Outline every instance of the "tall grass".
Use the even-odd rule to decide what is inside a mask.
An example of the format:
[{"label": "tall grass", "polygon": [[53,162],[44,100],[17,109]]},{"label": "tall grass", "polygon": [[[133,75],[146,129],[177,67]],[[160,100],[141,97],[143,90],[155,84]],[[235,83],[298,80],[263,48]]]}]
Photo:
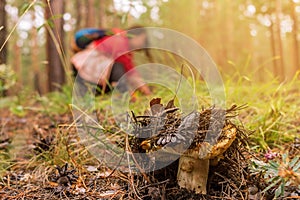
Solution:
[{"label": "tall grass", "polygon": [[241,112],[240,118],[247,128],[255,131],[251,137],[253,144],[265,149],[269,147],[280,147],[286,142],[293,140],[293,138],[299,134],[299,129],[297,125],[300,118],[300,111],[296,108],[300,106],[299,91],[299,87],[300,82],[298,72],[291,81],[279,83],[275,78],[270,82],[264,82],[264,83],[252,81],[249,79],[244,79],[242,76],[238,81],[234,81],[230,78],[226,79],[227,104],[235,103],[238,104],[248,104],[248,108]]}]

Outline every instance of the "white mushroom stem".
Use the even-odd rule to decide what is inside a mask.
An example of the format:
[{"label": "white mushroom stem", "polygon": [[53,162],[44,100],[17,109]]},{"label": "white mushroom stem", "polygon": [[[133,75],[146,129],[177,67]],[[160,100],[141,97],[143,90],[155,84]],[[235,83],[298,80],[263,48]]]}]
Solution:
[{"label": "white mushroom stem", "polygon": [[222,155],[230,146],[234,140],[236,136],[237,128],[230,124],[223,128],[223,136],[220,141],[216,144],[212,146],[208,143],[204,142],[192,149],[188,149],[180,158],[179,163],[177,177],[178,185],[183,188],[193,191],[195,191],[195,193],[206,194],[206,188],[208,176],[209,169],[210,159],[218,160],[218,157]]},{"label": "white mushroom stem", "polygon": [[206,186],[208,177],[209,167],[209,159],[196,159],[187,155],[182,155],[179,161],[179,165],[177,177],[179,186],[195,192],[196,193],[206,194]]}]

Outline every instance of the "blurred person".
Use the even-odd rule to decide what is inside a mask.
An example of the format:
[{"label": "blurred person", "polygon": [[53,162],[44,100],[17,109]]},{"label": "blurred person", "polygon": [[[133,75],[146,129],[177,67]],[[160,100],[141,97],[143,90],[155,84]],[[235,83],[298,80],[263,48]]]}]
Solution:
[{"label": "blurred person", "polygon": [[[146,29],[140,26],[135,26],[130,28],[126,31],[122,31],[121,29],[114,28],[110,30],[90,29],[82,30],[82,35],[86,34],[89,36],[82,37],[75,41],[76,45],[72,47],[76,54],[72,57],[71,61],[73,65],[74,74],[82,84],[89,85],[97,85],[97,94],[102,93],[106,93],[110,91],[114,88],[116,88],[123,93],[129,91],[129,86],[138,90],[145,95],[150,95],[151,93],[149,88],[143,81],[140,75],[135,69],[133,61],[133,54],[131,50],[144,50],[146,55],[150,60],[150,55],[146,47],[148,42]],[[91,54],[91,51],[96,51],[100,53],[99,56],[104,55],[109,58],[114,58],[112,65],[108,67],[106,64],[102,77],[99,81],[99,75],[93,67],[93,62],[102,62],[100,61],[91,61],[92,57],[88,54]],[[87,54],[85,59],[77,55],[88,48],[92,50]],[[126,73],[126,79],[120,79]],[[81,64],[77,63],[81,62]]]}]

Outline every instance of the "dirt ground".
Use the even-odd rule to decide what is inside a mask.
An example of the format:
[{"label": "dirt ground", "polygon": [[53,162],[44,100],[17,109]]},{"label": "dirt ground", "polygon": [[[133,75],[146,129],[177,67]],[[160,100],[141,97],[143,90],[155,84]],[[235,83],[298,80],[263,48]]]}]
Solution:
[{"label": "dirt ground", "polygon": [[[261,176],[250,175],[248,166],[250,158],[260,156],[251,154],[242,140],[236,140],[233,144],[225,153],[218,165],[210,168],[208,183],[208,195],[200,195],[179,187],[176,182],[178,161],[153,173],[124,173],[116,169],[109,168],[94,158],[78,142],[78,137],[71,112],[60,115],[51,115],[41,112],[29,110],[25,116],[19,117],[13,114],[7,109],[2,109],[0,116],[0,150],[1,154],[0,173],[0,199],[125,199],[240,199],[272,199],[274,194],[260,194],[266,186]],[[294,191],[293,195],[300,195]]]}]

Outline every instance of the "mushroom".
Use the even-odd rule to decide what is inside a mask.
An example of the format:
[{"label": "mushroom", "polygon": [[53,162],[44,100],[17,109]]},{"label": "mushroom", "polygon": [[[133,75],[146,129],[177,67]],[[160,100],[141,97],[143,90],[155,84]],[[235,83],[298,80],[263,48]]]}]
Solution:
[{"label": "mushroom", "polygon": [[[135,117],[135,124],[139,123],[144,126],[136,126],[135,134],[140,135],[146,132],[151,132],[151,136],[139,144],[139,148],[143,149],[150,156],[161,162],[168,162],[176,160],[179,156],[179,163],[177,175],[177,182],[180,187],[195,191],[195,193],[205,194],[207,193],[206,188],[209,170],[209,165],[216,165],[223,153],[229,148],[236,137],[237,131],[236,126],[229,121],[226,116],[224,125],[222,124],[223,116],[233,111],[238,107],[234,106],[227,110],[218,109],[212,112],[213,109],[204,109],[200,112],[194,111],[182,118],[180,114],[176,113],[177,109],[174,105],[174,100],[171,100],[165,108],[160,102],[161,98],[157,98],[150,101],[151,114],[138,117]],[[208,130],[211,119],[212,121],[213,129],[221,126],[223,127],[220,135],[215,144],[213,145],[203,140],[206,134],[210,134]],[[163,117],[164,121],[160,121]],[[209,135],[208,136],[213,137],[213,135]]]},{"label": "mushroom", "polygon": [[206,142],[202,142],[192,149],[188,149],[185,153],[180,156],[177,177],[178,184],[180,187],[195,191],[195,193],[206,194],[206,187],[208,176],[210,161],[212,161],[222,155],[230,146],[234,140],[236,136],[237,130],[235,126],[231,124],[227,124],[222,130],[223,137],[213,146]]}]

